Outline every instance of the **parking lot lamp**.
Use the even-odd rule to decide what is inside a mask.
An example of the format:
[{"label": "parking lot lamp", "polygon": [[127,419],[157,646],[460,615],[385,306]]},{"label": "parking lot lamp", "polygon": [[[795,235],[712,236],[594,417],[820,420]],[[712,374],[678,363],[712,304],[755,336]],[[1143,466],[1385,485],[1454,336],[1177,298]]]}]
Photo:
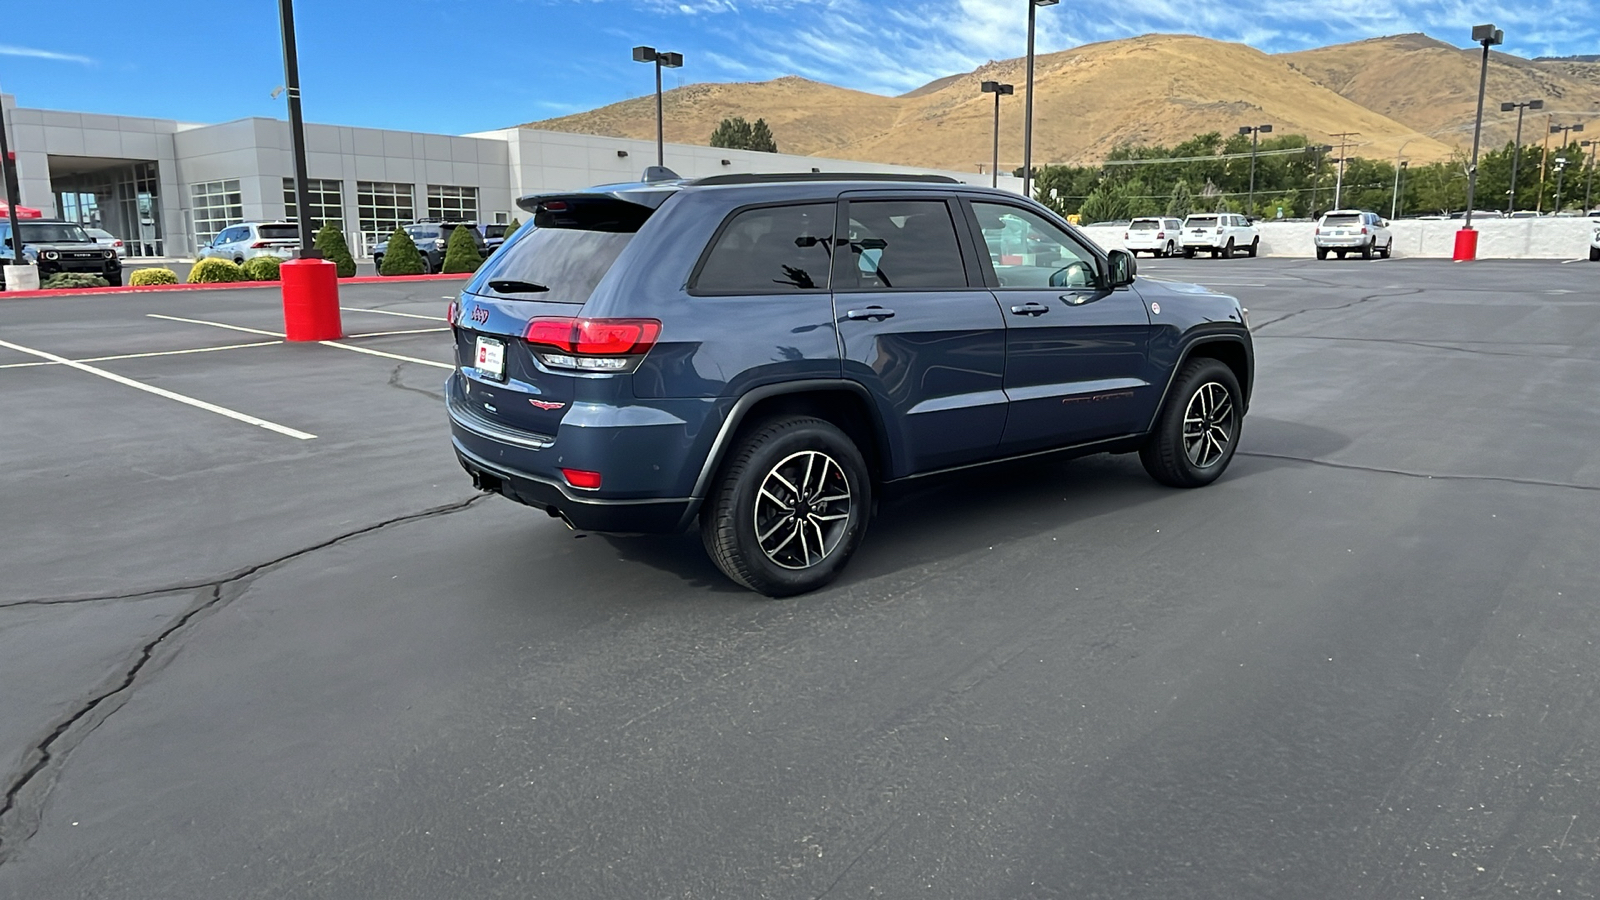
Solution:
[{"label": "parking lot lamp", "polygon": [[1028,6],[1026,65],[1026,90],[1024,124],[1023,173],[1023,195],[1031,198],[1032,182],[1031,152],[1035,78],[1035,29],[1036,11],[1038,7],[1056,5],[1060,0],[1027,0]]},{"label": "parking lot lamp", "polygon": [[1254,201],[1257,156],[1259,135],[1272,132],[1273,128],[1271,124],[1253,126],[1240,126],[1239,134],[1250,134],[1252,138],[1252,144],[1247,215],[1254,216],[1255,212]]},{"label": "parking lot lamp", "polygon": [[1518,115],[1511,173],[1510,197],[1508,207],[1508,212],[1516,212],[1515,206],[1521,146],[1521,137],[1524,112],[1529,109],[1540,110],[1544,107],[1543,99],[1519,102],[1503,102],[1500,109],[1504,112],[1514,109],[1518,110]]},{"label": "parking lot lamp", "polygon": [[[1550,128],[1550,134],[1562,133],[1562,141],[1557,149],[1557,153],[1563,153],[1570,144],[1570,134],[1574,132],[1580,132],[1584,131],[1584,124],[1553,124]],[[1557,156],[1556,160],[1558,180],[1553,213],[1559,213],[1562,208],[1561,204],[1562,192],[1562,172],[1566,162],[1566,158]]]},{"label": "parking lot lamp", "polygon": [[1002,83],[995,81],[983,81],[980,89],[984,93],[991,93],[995,94],[994,111],[994,121],[993,154],[991,172],[992,176],[992,187],[998,187],[998,155],[1000,112],[1000,98],[1005,95],[1012,95],[1014,91],[1014,85],[1007,83]]},{"label": "parking lot lamp", "polygon": [[655,89],[657,120],[657,165],[664,168],[664,122],[662,72],[662,68],[677,68],[683,65],[682,53],[659,51],[647,46],[638,46],[633,49],[633,58],[635,62],[654,63],[655,69]]},{"label": "parking lot lamp", "polygon": [[1398,162],[1396,169],[1394,190],[1391,207],[1391,220],[1398,218],[1399,202],[1400,202],[1403,174],[1406,170],[1408,166],[1408,161],[1403,160]]},{"label": "parking lot lamp", "polygon": [[1555,169],[1557,176],[1557,183],[1552,214],[1559,215],[1562,209],[1564,171],[1568,161],[1565,156],[1558,156],[1555,160]]},{"label": "parking lot lamp", "polygon": [[322,255],[314,243],[307,169],[307,158],[301,100],[292,0],[279,0],[285,71],[285,82],[291,130],[292,154],[295,173],[295,190],[301,246],[297,255],[302,259],[320,259]]},{"label": "parking lot lamp", "polygon": [[1600,147],[1600,141],[1592,140],[1586,140],[1579,143],[1584,153],[1586,177],[1585,196],[1583,210],[1586,216],[1591,209],[1593,172],[1594,170],[1593,157],[1596,147]]},{"label": "parking lot lamp", "polygon": [[0,107],[0,177],[3,177],[5,196],[8,208],[13,265],[22,266],[26,264],[23,254],[18,221],[19,192],[15,164],[9,148],[3,107]]},{"label": "parking lot lamp", "polygon": [[1483,47],[1473,143],[1468,172],[1467,202],[1463,227],[1457,234],[1453,259],[1457,261],[1468,261],[1476,258],[1477,236],[1472,226],[1472,222],[1477,176],[1488,62],[1491,47],[1504,42],[1504,32],[1491,24],[1474,26],[1472,33],[1472,39]]}]

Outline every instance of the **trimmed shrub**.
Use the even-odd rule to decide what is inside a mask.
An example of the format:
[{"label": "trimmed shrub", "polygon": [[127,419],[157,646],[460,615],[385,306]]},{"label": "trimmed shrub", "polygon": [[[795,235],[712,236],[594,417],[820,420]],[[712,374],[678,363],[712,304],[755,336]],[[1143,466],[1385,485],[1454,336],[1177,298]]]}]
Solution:
[{"label": "trimmed shrub", "polygon": [[520,220],[514,217],[507,227],[503,235],[503,241],[509,241],[513,235],[521,226]]},{"label": "trimmed shrub", "polygon": [[476,271],[483,261],[470,233],[471,226],[462,225],[453,229],[447,244],[445,256],[441,268],[441,273],[471,273]]},{"label": "trimmed shrub", "polygon": [[176,274],[170,269],[156,267],[158,268],[144,268],[133,271],[129,278],[129,284],[133,286],[168,285],[179,283]]},{"label": "trimmed shrub", "polygon": [[110,286],[108,281],[103,277],[87,273],[67,272],[58,272],[43,280],[41,284],[41,289],[66,289],[104,287]]},{"label": "trimmed shrub", "polygon": [[331,221],[325,223],[317,232],[314,238],[314,244],[322,253],[323,257],[337,264],[337,277],[353,277],[356,273],[356,263],[350,251],[345,237],[337,224]]},{"label": "trimmed shrub", "polygon": [[279,281],[281,261],[277,257],[259,256],[247,260],[240,268],[242,280],[251,281]]},{"label": "trimmed shrub", "polygon": [[385,276],[426,274],[426,265],[412,238],[401,228],[397,228],[388,241],[379,274]]},{"label": "trimmed shrub", "polygon": [[197,261],[190,272],[186,283],[195,284],[231,283],[245,280],[241,268],[230,260],[215,258],[207,258]]}]

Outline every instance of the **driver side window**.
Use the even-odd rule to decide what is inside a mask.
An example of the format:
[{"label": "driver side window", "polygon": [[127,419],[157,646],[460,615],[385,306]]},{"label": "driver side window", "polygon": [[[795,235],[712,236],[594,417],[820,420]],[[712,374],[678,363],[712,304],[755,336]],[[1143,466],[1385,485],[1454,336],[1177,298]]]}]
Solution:
[{"label": "driver side window", "polygon": [[1097,264],[1094,255],[1067,232],[1032,211],[1004,204],[973,201],[973,206],[1000,288],[1080,288],[1097,286],[1098,281]]}]

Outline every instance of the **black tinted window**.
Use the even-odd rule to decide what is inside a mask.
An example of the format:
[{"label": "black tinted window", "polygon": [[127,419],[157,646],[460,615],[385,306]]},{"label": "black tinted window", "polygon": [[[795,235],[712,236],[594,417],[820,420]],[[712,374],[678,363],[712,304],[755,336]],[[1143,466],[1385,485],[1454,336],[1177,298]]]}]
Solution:
[{"label": "black tinted window", "polygon": [[753,209],[737,214],[718,236],[703,265],[694,287],[700,292],[736,294],[766,294],[828,289],[835,206],[831,204],[811,204]]},{"label": "black tinted window", "polygon": [[264,225],[258,226],[258,235],[264,239],[296,239],[299,235],[298,225]]},{"label": "black tinted window", "polygon": [[841,260],[839,289],[877,289],[900,288],[934,289],[967,287],[967,281],[953,221],[947,204],[941,200],[894,200],[890,201],[854,201],[849,206],[848,260]]},{"label": "black tinted window", "polygon": [[519,281],[545,287],[548,291],[513,295],[532,300],[582,304],[587,301],[596,287],[634,237],[633,233],[622,233],[524,226],[481,267],[469,290],[475,293],[494,294],[490,281]]}]

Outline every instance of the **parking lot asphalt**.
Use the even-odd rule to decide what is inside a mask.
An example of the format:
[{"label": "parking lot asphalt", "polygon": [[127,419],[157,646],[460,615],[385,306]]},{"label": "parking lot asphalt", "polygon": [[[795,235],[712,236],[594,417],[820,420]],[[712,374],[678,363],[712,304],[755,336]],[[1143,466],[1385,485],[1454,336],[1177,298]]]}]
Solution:
[{"label": "parking lot asphalt", "polygon": [[[696,537],[618,538],[577,535],[540,513],[473,492],[451,456],[440,395],[450,350],[443,331],[351,337],[337,345],[283,345],[274,289],[0,301],[0,568],[0,778],[0,897],[1222,897],[1593,896],[1600,892],[1600,700],[1593,661],[1600,630],[1600,393],[1600,267],[1540,262],[1140,261],[1144,277],[1206,283],[1246,300],[1257,337],[1258,378],[1238,458],[1216,486],[1186,493],[1155,486],[1132,455],[1020,464],[940,481],[886,506],[842,580],[818,594],[772,602],[732,587],[701,554]],[[346,286],[349,334],[439,328],[450,283]]]}]

